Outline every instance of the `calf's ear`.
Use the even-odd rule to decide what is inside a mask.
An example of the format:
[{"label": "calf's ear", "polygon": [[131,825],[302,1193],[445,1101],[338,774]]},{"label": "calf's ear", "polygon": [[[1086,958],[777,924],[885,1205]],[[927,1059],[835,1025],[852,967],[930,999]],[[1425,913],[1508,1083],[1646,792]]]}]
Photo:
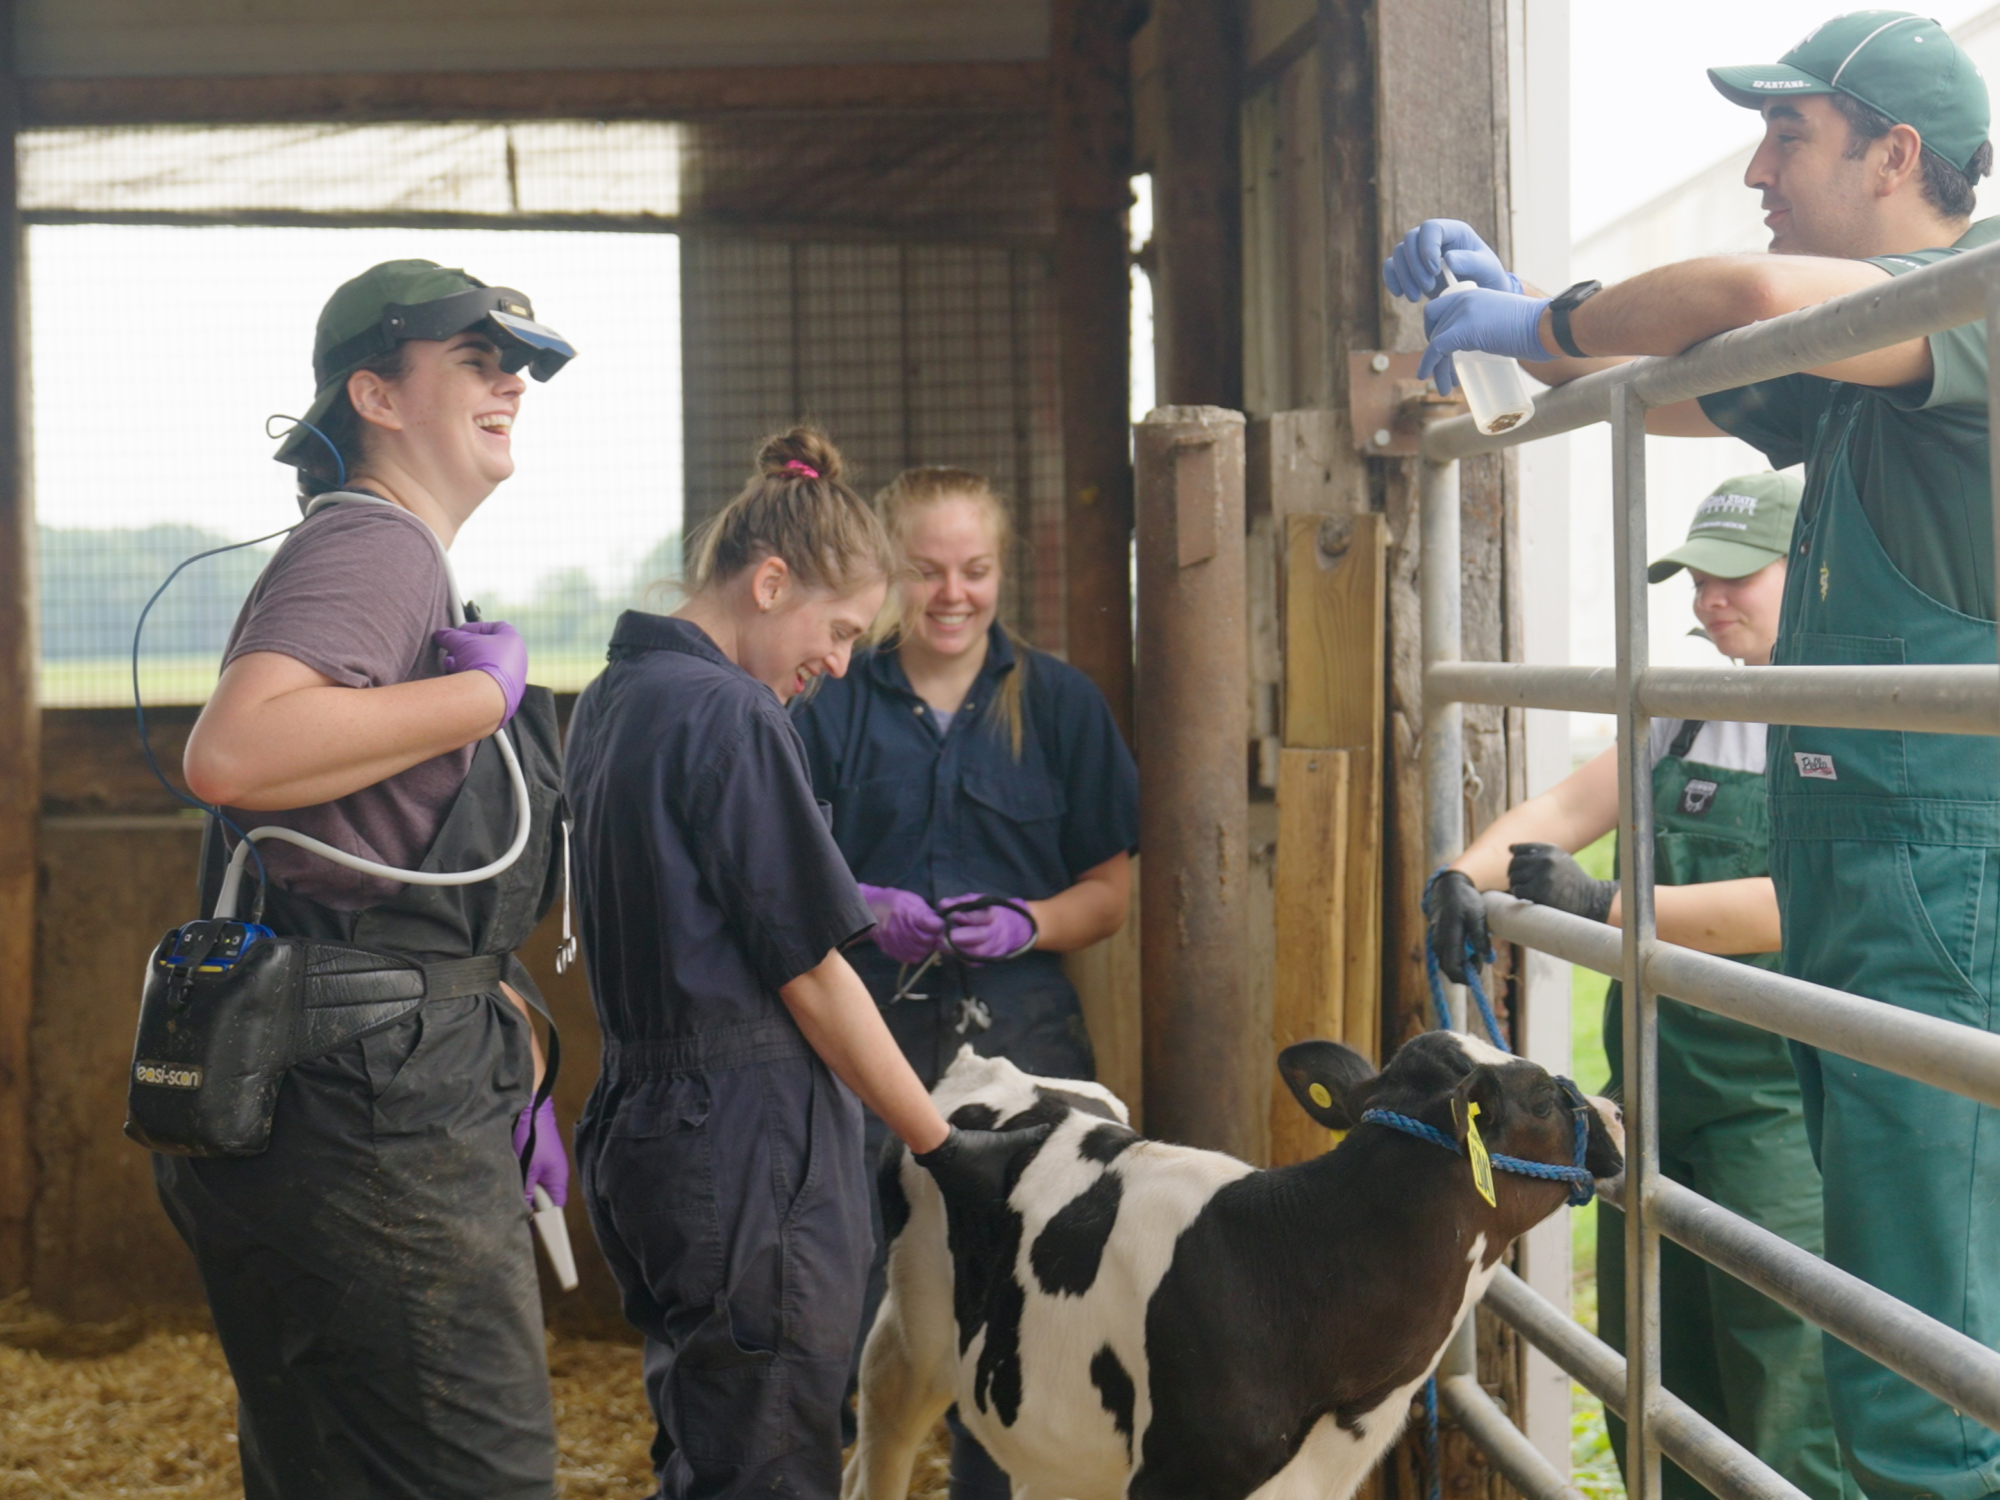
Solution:
[{"label": "calf's ear", "polygon": [[1475,1102],[1479,1105],[1478,1120],[1483,1138],[1492,1136],[1500,1129],[1506,1107],[1503,1082],[1497,1070],[1489,1065],[1482,1064],[1474,1067],[1458,1085],[1452,1099],[1454,1135],[1461,1145],[1465,1142],[1471,1117],[1467,1106]]},{"label": "calf's ear", "polygon": [[1281,1076],[1297,1101],[1314,1121],[1327,1128],[1344,1131],[1354,1128],[1359,1119],[1350,1107],[1350,1094],[1359,1085],[1375,1078],[1376,1070],[1364,1057],[1344,1045],[1316,1039],[1295,1043],[1282,1051],[1277,1062]]}]

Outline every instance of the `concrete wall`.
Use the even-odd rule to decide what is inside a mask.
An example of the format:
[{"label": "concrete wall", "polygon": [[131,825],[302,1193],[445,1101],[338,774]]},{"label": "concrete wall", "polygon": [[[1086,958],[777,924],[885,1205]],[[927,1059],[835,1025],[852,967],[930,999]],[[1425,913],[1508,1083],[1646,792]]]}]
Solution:
[{"label": "concrete wall", "polygon": [[1040,58],[1047,51],[1048,0],[426,0],[348,0],[337,8],[312,0],[20,0],[19,71],[33,78],[459,70],[558,69],[1025,60]]}]

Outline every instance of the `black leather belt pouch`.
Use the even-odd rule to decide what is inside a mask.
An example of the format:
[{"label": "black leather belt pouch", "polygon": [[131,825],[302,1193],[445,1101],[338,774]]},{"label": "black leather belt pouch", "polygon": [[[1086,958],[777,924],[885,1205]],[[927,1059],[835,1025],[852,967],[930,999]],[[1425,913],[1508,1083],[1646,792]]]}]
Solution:
[{"label": "black leather belt pouch", "polygon": [[127,1136],[155,1151],[189,1156],[234,1157],[259,1154],[268,1144],[278,1091],[285,1070],[297,1059],[305,1017],[303,994],[307,943],[298,939],[272,938],[258,942],[232,967],[210,974],[164,963],[179,930],[168,934],[148,961],[128,1093]]}]

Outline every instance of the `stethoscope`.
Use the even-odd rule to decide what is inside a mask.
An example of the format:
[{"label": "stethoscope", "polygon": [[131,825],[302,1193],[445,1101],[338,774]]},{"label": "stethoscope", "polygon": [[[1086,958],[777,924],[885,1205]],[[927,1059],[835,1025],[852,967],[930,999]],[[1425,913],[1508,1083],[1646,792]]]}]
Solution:
[{"label": "stethoscope", "polygon": [[[1006,962],[1020,958],[1034,948],[1039,938],[1039,925],[1026,904],[1014,898],[982,895],[928,903],[944,922],[942,941],[944,946],[932,952],[912,971],[908,964],[899,965],[896,989],[882,1008],[906,1001],[925,1001],[934,998],[913,988],[946,957],[960,966],[962,995],[955,1030],[961,1036],[972,1030],[987,1031],[993,1023],[990,1007],[970,991],[970,970],[981,965]],[[1029,922],[1029,938],[1013,952],[996,957],[971,956],[958,948],[953,936],[952,919],[972,912],[997,908],[1011,909]]]},{"label": "stethoscope", "polygon": [[[513,839],[506,851],[492,862],[470,871],[432,872],[402,869],[361,857],[285,826],[265,825],[249,830],[240,840],[229,862],[213,915],[218,918],[234,918],[246,867],[256,843],[266,839],[289,843],[356,872],[405,884],[438,887],[470,885],[493,878],[514,866],[527,846],[532,826],[530,795],[518,757],[504,726],[492,736],[506,766],[512,788],[515,818]],[[445,569],[449,593],[449,618],[453,626],[465,624],[466,617],[448,553],[437,536],[426,527]],[[351,491],[331,491],[314,498],[306,509],[305,519],[336,503],[366,503],[393,507],[390,502],[375,495]]]}]

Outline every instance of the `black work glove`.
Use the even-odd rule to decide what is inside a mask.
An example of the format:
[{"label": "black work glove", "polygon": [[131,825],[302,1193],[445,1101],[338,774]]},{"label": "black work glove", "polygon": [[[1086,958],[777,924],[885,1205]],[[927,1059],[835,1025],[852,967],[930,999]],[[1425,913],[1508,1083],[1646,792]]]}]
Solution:
[{"label": "black work glove", "polygon": [[1612,901],[1619,889],[1618,882],[1591,878],[1569,853],[1549,843],[1522,843],[1510,845],[1512,857],[1509,867],[1510,893],[1520,899],[1548,906],[1598,922],[1606,922]]},{"label": "black work glove", "polygon": [[1468,950],[1486,964],[1494,960],[1482,896],[1468,875],[1450,867],[1435,873],[1425,888],[1422,905],[1427,919],[1426,941],[1444,975],[1455,983],[1464,984]]},{"label": "black work glove", "polygon": [[945,1141],[927,1153],[912,1153],[914,1161],[930,1173],[945,1199],[948,1213],[983,1218],[1005,1208],[1006,1198],[1020,1171],[1054,1127],[1044,1123],[1032,1129],[1001,1132],[951,1127]]}]

